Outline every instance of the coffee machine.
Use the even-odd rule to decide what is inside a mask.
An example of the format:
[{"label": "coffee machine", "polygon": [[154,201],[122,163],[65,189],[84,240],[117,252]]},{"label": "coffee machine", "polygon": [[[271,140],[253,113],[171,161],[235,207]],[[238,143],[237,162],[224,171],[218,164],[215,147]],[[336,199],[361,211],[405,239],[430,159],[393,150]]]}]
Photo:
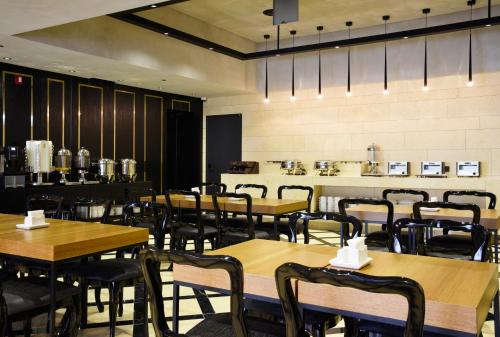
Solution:
[{"label": "coffee machine", "polygon": [[1,148],[0,149],[0,180],[2,188],[24,188],[26,184],[25,154],[23,147],[15,146],[6,146]]}]

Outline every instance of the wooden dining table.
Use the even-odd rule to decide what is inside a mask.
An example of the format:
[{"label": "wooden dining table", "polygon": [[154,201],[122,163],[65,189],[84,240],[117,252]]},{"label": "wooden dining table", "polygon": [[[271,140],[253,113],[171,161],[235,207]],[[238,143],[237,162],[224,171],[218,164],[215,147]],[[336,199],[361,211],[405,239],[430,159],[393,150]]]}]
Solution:
[{"label": "wooden dining table", "polygon": [[[0,214],[0,256],[9,261],[35,263],[49,272],[51,308],[50,313],[49,335],[54,337],[55,315],[56,282],[58,270],[62,263],[69,261],[148,243],[149,233],[147,229],[87,222],[47,219],[48,227],[31,230],[21,230],[16,228],[16,224],[24,223],[24,216],[5,214]],[[147,315],[147,306],[145,302],[145,293],[144,284],[136,285],[136,302],[134,308],[134,327],[134,337],[148,337]]]},{"label": "wooden dining table", "polygon": [[[478,336],[493,301],[495,312],[495,336],[500,337],[498,308],[498,272],[496,264],[370,251],[369,256],[373,258],[372,262],[359,272],[371,275],[408,277],[415,280],[423,287],[426,301],[425,308],[426,313],[424,330],[454,336]],[[205,253],[209,255],[230,255],[240,260],[244,270],[244,294],[246,298],[252,298],[267,302],[279,303],[274,274],[277,267],[286,262],[294,262],[313,267],[327,267],[330,259],[336,256],[337,247],[298,244],[263,240],[254,240]],[[403,297],[367,293],[352,289],[295,281],[296,296],[302,307],[307,309],[388,323],[402,326],[406,323],[407,303]],[[223,271],[202,269],[195,267],[174,264],[173,271],[174,286],[173,325],[174,332],[178,330],[179,305],[179,287],[183,286],[214,291],[228,294],[230,288],[228,275]]]},{"label": "wooden dining table", "polygon": [[[347,213],[358,218],[366,223],[370,222],[375,223],[385,223],[387,219],[387,207],[378,205],[353,205],[345,210]],[[498,242],[499,244],[498,231],[500,228],[500,209],[481,209],[481,213],[480,224],[493,234],[494,248],[494,255],[495,261],[497,264],[499,259]],[[446,219],[463,222],[470,222],[472,218],[472,212],[468,211],[447,209],[440,209],[437,211],[421,211],[422,218],[427,219],[443,220]],[[413,218],[413,205],[394,205],[394,220],[402,218]]]},{"label": "wooden dining table", "polygon": [[[308,204],[307,200],[276,199],[269,198],[252,198],[252,215],[265,215],[274,217],[274,230],[275,238],[278,238],[278,224],[279,216],[308,209]],[[246,213],[246,201],[223,197],[219,197],[218,201],[222,211],[229,212],[242,213]],[[181,195],[171,195],[172,205],[181,209],[196,209],[196,199]],[[211,195],[200,195],[200,206],[202,211],[214,211],[213,203]],[[159,203],[166,203],[165,195],[159,195],[156,200]],[[140,201],[151,201],[151,196],[143,196]]]}]

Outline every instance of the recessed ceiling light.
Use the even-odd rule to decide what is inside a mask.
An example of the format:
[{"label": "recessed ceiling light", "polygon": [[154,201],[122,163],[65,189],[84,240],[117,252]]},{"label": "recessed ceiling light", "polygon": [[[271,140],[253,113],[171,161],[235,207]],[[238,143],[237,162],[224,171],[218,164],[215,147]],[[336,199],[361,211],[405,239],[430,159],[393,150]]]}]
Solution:
[{"label": "recessed ceiling light", "polygon": [[339,46],[335,46],[335,49],[339,49],[340,47]]},{"label": "recessed ceiling light", "polygon": [[408,39],[408,36],[404,36],[404,39]]},{"label": "recessed ceiling light", "polygon": [[4,46],[5,45],[0,45],[0,48],[3,48]]},{"label": "recessed ceiling light", "polygon": [[169,34],[170,33],[166,32],[163,34],[168,36]]},{"label": "recessed ceiling light", "polygon": [[1,59],[6,60],[12,60],[12,58],[10,57],[4,57]]},{"label": "recessed ceiling light", "polygon": [[276,54],[276,57],[280,57],[280,54]]},{"label": "recessed ceiling light", "polygon": [[149,7],[154,8],[158,7],[156,6],[158,5],[152,5]]},{"label": "recessed ceiling light", "polygon": [[168,81],[165,79],[160,80],[163,82],[164,82]]},{"label": "recessed ceiling light", "polygon": [[119,80],[116,81],[118,82],[124,82],[124,80],[123,79],[119,79]]},{"label": "recessed ceiling light", "polygon": [[161,90],[164,88],[160,86],[160,87],[157,88]]},{"label": "recessed ceiling light", "polygon": [[72,69],[73,70],[69,70],[69,72],[74,73],[78,72],[77,71]]},{"label": "recessed ceiling light", "polygon": [[209,50],[214,50],[214,48],[213,47],[209,47]]},{"label": "recessed ceiling light", "polygon": [[484,25],[487,27],[491,27],[491,24],[486,24],[488,25]]}]

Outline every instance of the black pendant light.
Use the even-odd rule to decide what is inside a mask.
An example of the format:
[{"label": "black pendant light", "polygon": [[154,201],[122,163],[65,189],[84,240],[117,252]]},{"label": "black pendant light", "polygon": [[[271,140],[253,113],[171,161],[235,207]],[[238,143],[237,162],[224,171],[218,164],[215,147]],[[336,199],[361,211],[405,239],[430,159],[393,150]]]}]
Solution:
[{"label": "black pendant light", "polygon": [[[472,76],[472,29],[469,29],[469,60],[468,79],[467,86],[471,88],[474,84]],[[470,21],[472,21],[473,7],[475,5],[476,1],[474,0],[470,0],[466,2],[469,7],[470,5]]]},{"label": "black pendant light", "polygon": [[[424,85],[422,89],[423,91],[427,91],[429,90],[428,83],[428,68],[427,47],[427,34],[425,35],[424,46]],[[425,24],[426,30],[428,27],[428,15],[430,12],[430,8],[426,8],[422,10],[423,14],[425,14]]]},{"label": "black pendant light", "polygon": [[[265,62],[265,96],[264,103],[269,103],[268,80],[268,58],[266,55]],[[270,37],[270,35],[266,34],[267,35],[264,35],[265,42],[266,48],[265,46],[266,52],[268,49],[268,40]]]},{"label": "black pendant light", "polygon": [[[318,91],[317,98],[320,99],[322,98],[322,86],[321,67],[321,49],[318,49]],[[321,31],[323,30],[323,26],[317,26],[318,36],[318,44],[322,43],[321,42]]]},{"label": "black pendant light", "polygon": [[[384,43],[384,91],[384,95],[388,95],[389,93],[388,86],[387,67],[387,40],[385,40]],[[388,15],[384,15],[386,16],[383,16],[385,32],[385,35],[387,35],[387,22],[390,18],[390,16]]]},{"label": "black pendant light", "polygon": [[[293,53],[292,55],[292,94],[290,98],[292,102],[296,100],[295,93],[295,58]],[[292,37],[292,47],[296,46],[295,45],[294,41],[295,41],[296,30],[291,30],[290,33]]]},{"label": "black pendant light", "polygon": [[[347,53],[348,53],[347,56],[347,87],[346,96],[351,96],[351,72],[350,74],[351,62],[350,45],[349,45]],[[350,40],[351,34],[352,21],[348,21],[347,20],[346,25],[348,28],[348,41]]]}]

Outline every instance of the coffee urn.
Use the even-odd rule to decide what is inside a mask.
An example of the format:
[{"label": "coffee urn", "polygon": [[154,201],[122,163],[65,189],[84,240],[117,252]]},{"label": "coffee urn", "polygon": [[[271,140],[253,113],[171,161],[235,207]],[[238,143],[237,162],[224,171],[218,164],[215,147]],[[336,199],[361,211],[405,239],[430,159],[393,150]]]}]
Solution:
[{"label": "coffee urn", "polygon": [[110,159],[103,158],[98,161],[98,173],[97,175],[100,182],[107,183],[113,182],[113,181],[115,177],[115,167],[116,163],[114,160]]},{"label": "coffee urn", "polygon": [[120,164],[121,162],[121,180],[124,182],[134,182],[137,175],[136,171],[136,167],[137,163],[134,159],[121,159]]}]

